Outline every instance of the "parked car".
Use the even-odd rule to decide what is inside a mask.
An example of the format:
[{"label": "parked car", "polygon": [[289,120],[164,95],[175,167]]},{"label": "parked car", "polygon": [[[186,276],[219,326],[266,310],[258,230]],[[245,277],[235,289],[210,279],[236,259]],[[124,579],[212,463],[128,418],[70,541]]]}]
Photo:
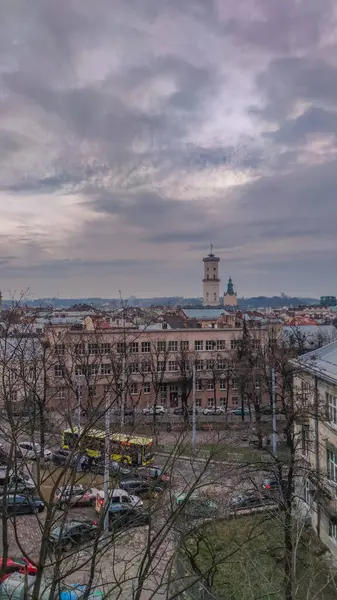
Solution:
[{"label": "parked car", "polygon": [[70,452],[61,448],[52,454],[52,461],[55,465],[59,466],[63,466],[66,464],[70,466],[76,466],[76,467],[80,465],[81,455],[80,453],[76,453]]},{"label": "parked car", "polygon": [[230,501],[230,506],[233,510],[238,509],[252,508],[262,506],[266,504],[270,504],[271,500],[267,497],[258,493],[257,491],[248,492],[232,497]]},{"label": "parked car", "polygon": [[164,471],[162,467],[153,465],[149,467],[139,467],[137,471],[133,473],[133,476],[140,477],[146,479],[151,479],[160,482],[161,485],[167,486],[170,481],[170,476]]},{"label": "parked car", "polygon": [[[18,573],[31,575],[35,575],[37,571],[37,567],[31,563],[24,557],[19,558],[13,557],[7,557],[6,561],[6,565],[4,569],[4,574],[0,578],[0,584],[6,579],[13,573]],[[3,558],[0,557],[0,569],[4,568],[3,567]]]},{"label": "parked car", "polygon": [[[174,408],[173,413],[175,415],[184,415],[185,413],[183,406]],[[191,415],[193,414],[193,407],[186,407],[187,409],[188,414]],[[195,411],[197,415],[198,413],[198,407],[195,407]]]},{"label": "parked car", "polygon": [[126,504],[111,504],[109,508],[109,530],[113,530],[122,528],[127,527],[136,527],[141,526],[148,525],[150,519],[149,512],[140,508],[131,506]]},{"label": "parked car", "polygon": [[165,410],[163,406],[157,405],[155,406],[147,407],[142,410],[143,414],[148,415],[155,415],[153,414],[159,415],[163,415],[165,414]]},{"label": "parked car", "polygon": [[[81,600],[86,590],[86,586],[78,584],[71,584],[69,587],[63,588],[60,594],[60,600]],[[88,600],[92,600],[103,599],[104,595],[103,591],[95,587],[95,589],[91,590],[88,596]]]},{"label": "parked car", "polygon": [[50,534],[49,541],[49,545],[52,551],[61,550],[68,551],[78,545],[84,544],[94,539],[97,533],[97,523],[89,520],[81,520],[77,519],[66,522],[53,528]]},{"label": "parked car", "polygon": [[[110,506],[113,504],[127,504],[133,507],[135,506],[139,507],[143,505],[143,501],[137,496],[130,494],[124,490],[119,488],[114,489],[109,491],[110,502]],[[96,496],[95,509],[98,515],[104,505],[104,491],[98,491]]]},{"label": "parked car", "polygon": [[242,415],[246,416],[250,414],[249,409],[248,407],[243,407],[243,411],[241,406],[231,411],[232,414],[236,416],[242,416]]},{"label": "parked car", "polygon": [[2,514],[5,510],[8,515],[13,515],[37,513],[41,513],[44,509],[44,502],[38,497],[33,497],[29,495],[12,494],[8,494],[5,498],[3,495],[0,499],[0,511]]},{"label": "parked car", "polygon": [[221,415],[225,413],[224,409],[222,407],[218,406],[219,407],[212,407],[206,408],[203,410],[203,414],[206,415],[211,415],[215,416],[217,415]]},{"label": "parked car", "polygon": [[195,519],[202,518],[210,518],[215,517],[218,513],[218,507],[217,503],[207,498],[203,498],[197,491],[191,494],[189,497],[187,493],[180,493],[176,494],[175,499],[175,504],[177,508],[181,507],[182,516]]},{"label": "parked car", "polygon": [[[18,455],[24,458],[34,460],[41,457],[41,446],[37,442],[34,441],[30,442],[19,442],[17,450]],[[52,459],[52,453],[50,449],[44,448],[43,455],[43,459],[47,461]]]},{"label": "parked car", "polygon": [[147,481],[141,478],[128,479],[130,478],[120,480],[120,488],[124,490],[130,494],[133,494],[141,498],[147,498],[154,497],[160,494],[164,491],[162,486],[158,483],[152,480]]},{"label": "parked car", "polygon": [[79,485],[70,485],[59,488],[57,490],[54,497],[55,502],[60,509],[64,509],[69,506],[91,506],[95,503],[96,497],[98,490],[97,488],[90,488],[83,485]]},{"label": "parked car", "polygon": [[275,476],[271,476],[269,477],[264,479],[262,483],[262,489],[269,493],[276,494],[281,494],[283,490],[287,490],[288,482],[286,479],[281,479]]},{"label": "parked car", "polygon": [[30,476],[23,471],[21,471],[14,473],[12,469],[8,469],[7,465],[0,467],[0,487],[3,487],[7,481],[7,491],[12,490],[20,491],[34,490],[36,486],[34,482],[30,477]]},{"label": "parked car", "polygon": [[[115,461],[110,461],[109,470],[111,476],[117,476],[121,475],[126,476],[132,474],[132,469],[126,466],[119,462]],[[104,475],[105,468],[105,464],[104,459],[96,460],[91,470],[97,474]]]}]

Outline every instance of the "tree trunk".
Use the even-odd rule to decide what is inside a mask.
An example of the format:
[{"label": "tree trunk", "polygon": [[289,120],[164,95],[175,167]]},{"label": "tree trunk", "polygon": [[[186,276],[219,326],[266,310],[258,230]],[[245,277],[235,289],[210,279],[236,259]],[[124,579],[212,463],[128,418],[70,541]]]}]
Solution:
[{"label": "tree trunk", "polygon": [[263,449],[263,439],[262,428],[261,417],[260,404],[261,403],[258,402],[254,403],[255,418],[256,422],[256,430],[258,441],[258,447],[259,449]]}]

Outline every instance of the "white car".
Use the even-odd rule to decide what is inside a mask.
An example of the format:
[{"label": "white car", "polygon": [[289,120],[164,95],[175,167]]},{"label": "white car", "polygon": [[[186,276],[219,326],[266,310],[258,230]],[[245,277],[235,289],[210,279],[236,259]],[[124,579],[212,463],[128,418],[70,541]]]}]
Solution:
[{"label": "white car", "polygon": [[221,415],[225,413],[224,409],[221,407],[211,407],[203,409],[203,413],[205,415],[213,415],[213,416],[217,415]]},{"label": "white car", "polygon": [[[39,443],[32,441],[34,442],[20,442],[18,445],[18,454],[22,457],[28,459],[35,460],[41,457],[41,447]],[[50,449],[45,448],[43,452],[43,460],[47,461],[52,459],[52,453]]]},{"label": "white car", "polygon": [[[109,491],[109,495],[111,499],[111,504],[127,504],[132,507],[140,507],[143,505],[143,501],[137,496],[130,494],[124,490],[117,488]],[[97,491],[95,509],[98,514],[104,505],[104,491]]]},{"label": "white car", "polygon": [[163,406],[157,405],[155,406],[148,407],[143,409],[143,414],[152,415],[156,414],[157,415],[163,415],[165,414],[165,410]]}]

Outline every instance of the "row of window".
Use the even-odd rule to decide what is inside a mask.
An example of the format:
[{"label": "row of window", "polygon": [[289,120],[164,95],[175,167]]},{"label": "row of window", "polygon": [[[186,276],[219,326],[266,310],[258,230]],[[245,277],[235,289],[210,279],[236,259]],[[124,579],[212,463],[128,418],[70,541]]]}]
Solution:
[{"label": "row of window", "polygon": [[[151,349],[161,353],[167,352],[189,351],[190,347],[188,340],[178,341],[173,340],[171,341],[157,341],[155,349],[150,341],[139,342],[135,341],[130,343],[122,342],[117,342],[116,347],[117,354],[136,353],[150,353]],[[75,353],[78,355],[102,355],[109,354],[114,350],[114,346],[110,343],[88,343],[87,350],[84,343],[75,344]],[[194,343],[194,350],[199,351],[222,351],[226,349],[226,340],[196,340]],[[66,352],[66,345],[62,343],[55,345],[55,353],[60,356],[64,356]],[[240,340],[231,339],[231,349],[236,349]]]}]

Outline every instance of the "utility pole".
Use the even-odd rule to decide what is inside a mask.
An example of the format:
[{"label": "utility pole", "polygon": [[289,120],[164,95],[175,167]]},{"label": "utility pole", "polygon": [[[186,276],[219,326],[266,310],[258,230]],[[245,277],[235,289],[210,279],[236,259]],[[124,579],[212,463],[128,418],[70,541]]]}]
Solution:
[{"label": "utility pole", "polygon": [[195,361],[193,361],[192,370],[192,448],[194,454],[196,450],[196,372]]},{"label": "utility pole", "polygon": [[123,356],[122,361],[122,374],[121,383],[122,387],[121,392],[121,429],[123,429],[125,422],[125,414],[124,416],[125,410],[125,356]]},{"label": "utility pole", "polygon": [[105,449],[104,472],[104,533],[108,535],[109,527],[109,504],[110,500],[109,495],[109,488],[110,466],[110,417],[111,397],[110,393],[107,393],[106,398],[105,426]]},{"label": "utility pole", "polygon": [[276,369],[272,368],[271,374],[272,392],[271,397],[272,403],[271,401],[272,407],[272,446],[273,454],[276,458],[277,454],[277,443],[276,420],[276,383],[275,370]]}]

